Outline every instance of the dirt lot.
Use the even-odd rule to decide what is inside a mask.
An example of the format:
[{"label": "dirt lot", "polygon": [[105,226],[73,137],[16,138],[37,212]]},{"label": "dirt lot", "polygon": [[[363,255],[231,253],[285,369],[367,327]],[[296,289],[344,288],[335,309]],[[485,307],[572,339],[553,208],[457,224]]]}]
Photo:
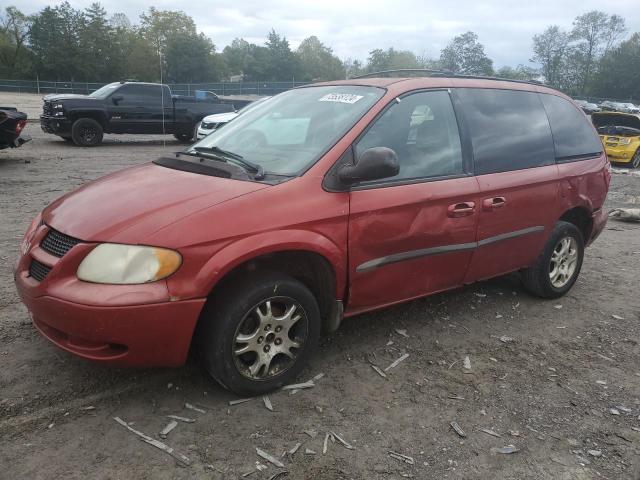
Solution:
[{"label": "dirt lot", "polygon": [[[171,137],[109,137],[103,146],[92,149],[78,148],[40,132],[33,123],[26,129],[35,139],[20,149],[0,152],[0,479],[184,479],[188,478],[233,479],[253,470],[252,479],[268,479],[279,470],[271,464],[262,472],[255,471],[256,447],[278,456],[299,442],[303,445],[294,456],[283,460],[291,479],[547,479],[640,479],[640,295],[640,225],[610,221],[604,234],[587,253],[582,273],[574,289],[560,301],[542,301],[525,294],[516,277],[502,278],[348,320],[337,334],[324,339],[317,355],[300,380],[324,373],[314,388],[291,395],[283,391],[270,396],[275,411],[267,410],[260,399],[229,407],[234,396],[211,382],[195,364],[178,369],[119,370],[84,362],[56,349],[34,331],[24,307],[19,303],[11,277],[21,237],[35,213],[59,195],[101,175],[181,148]],[[192,459],[192,466],[182,466],[166,454],[142,442],[112,419],[117,415],[154,438],[167,422],[167,413],[197,418],[195,423],[178,425],[165,442]],[[607,207],[640,205],[640,177],[615,174]],[[352,451],[329,441],[327,454],[321,454],[326,431],[336,432],[355,447]],[[370,367],[369,359],[383,368],[405,352],[410,356],[382,378]],[[389,450],[413,457],[413,465],[388,456]],[[186,401],[204,406],[205,414],[183,409]],[[520,451],[503,455],[492,449],[512,444]],[[460,438],[449,425],[455,420],[467,435]],[[471,370],[463,369],[464,357],[469,356]],[[317,430],[315,439],[302,431]],[[501,335],[514,339],[504,344]],[[406,330],[407,338],[395,330]]]}]

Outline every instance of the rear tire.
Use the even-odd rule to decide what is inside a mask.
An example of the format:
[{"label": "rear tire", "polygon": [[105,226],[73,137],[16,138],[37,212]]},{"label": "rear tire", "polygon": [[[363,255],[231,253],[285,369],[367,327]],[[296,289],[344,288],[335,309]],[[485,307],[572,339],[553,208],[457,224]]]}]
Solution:
[{"label": "rear tire", "polygon": [[103,129],[100,123],[91,118],[80,118],[73,123],[71,131],[71,137],[75,145],[89,147],[98,145],[102,142],[103,136]]},{"label": "rear tire", "polygon": [[206,370],[223,386],[240,395],[255,396],[271,391],[292,382],[302,370],[315,350],[320,335],[321,321],[317,300],[305,285],[289,276],[281,273],[264,271],[255,273],[218,291],[209,299],[201,317],[196,340],[201,360]]},{"label": "rear tire", "polygon": [[562,221],[558,221],[535,264],[521,272],[524,288],[532,294],[542,298],[552,299],[561,297],[571,289],[578,277],[582,265],[584,253],[584,240],[580,231],[574,224]]}]

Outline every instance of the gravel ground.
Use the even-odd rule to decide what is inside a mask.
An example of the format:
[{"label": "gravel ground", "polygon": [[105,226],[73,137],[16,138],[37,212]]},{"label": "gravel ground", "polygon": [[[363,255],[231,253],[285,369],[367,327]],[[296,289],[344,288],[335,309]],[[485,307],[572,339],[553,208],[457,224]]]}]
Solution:
[{"label": "gravel ground", "polygon": [[[181,148],[171,137],[108,136],[101,148],[83,149],[42,133],[34,123],[26,128],[35,140],[19,149],[0,153],[0,478],[10,479],[185,479],[190,478],[233,479],[253,470],[252,479],[267,479],[280,470],[257,456],[256,447],[277,456],[301,442],[298,453],[282,460],[292,479],[497,479],[640,479],[640,341],[639,314],[640,225],[610,221],[604,233],[587,252],[581,276],[569,295],[557,301],[542,301],[525,294],[516,276],[504,277],[351,319],[335,334],[323,339],[317,355],[299,380],[325,373],[313,388],[291,395],[284,391],[270,395],[274,411],[267,410],[260,399],[229,407],[235,397],[212,382],[195,363],[179,369],[112,369],[82,361],[55,348],[36,333],[15,291],[11,275],[21,236],[36,213],[59,195],[99,176]],[[156,439],[170,413],[195,418],[195,423],[181,423],[164,441],[191,459],[191,466],[183,466],[168,455],[143,442],[112,419],[117,415]],[[640,206],[640,177],[614,174],[607,207]],[[326,432],[336,432],[355,447],[352,451],[330,441],[325,455],[322,451]],[[382,378],[370,367],[370,361],[383,368],[406,352],[410,356]],[[389,450],[414,458],[410,464],[388,456]],[[512,444],[520,451],[504,455],[494,449]],[[183,408],[185,401],[202,406],[205,414]],[[450,422],[457,422],[467,435],[463,439],[452,430]],[[257,460],[268,466],[264,472],[254,471]],[[462,368],[468,355],[471,369]],[[303,431],[318,432],[314,438]],[[512,337],[506,344],[500,336]]]}]

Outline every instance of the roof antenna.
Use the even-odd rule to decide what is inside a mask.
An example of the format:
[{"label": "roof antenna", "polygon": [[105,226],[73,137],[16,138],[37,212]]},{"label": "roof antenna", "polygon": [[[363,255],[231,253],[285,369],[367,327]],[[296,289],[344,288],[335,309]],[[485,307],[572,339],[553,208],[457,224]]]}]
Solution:
[{"label": "roof antenna", "polygon": [[163,143],[163,147],[166,148],[166,142],[165,119],[164,96],[163,74],[162,63],[162,55],[160,47],[158,50],[159,59],[160,75],[161,104],[162,114],[162,123]]}]

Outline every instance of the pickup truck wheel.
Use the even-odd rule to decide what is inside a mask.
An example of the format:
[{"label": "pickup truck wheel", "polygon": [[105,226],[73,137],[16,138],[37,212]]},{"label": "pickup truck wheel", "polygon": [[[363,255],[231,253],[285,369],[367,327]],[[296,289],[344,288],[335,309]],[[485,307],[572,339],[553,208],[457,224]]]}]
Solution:
[{"label": "pickup truck wheel", "polygon": [[203,312],[197,334],[198,349],[205,368],[222,385],[238,394],[254,396],[274,390],[293,381],[305,365],[315,349],[319,338],[321,325],[319,309],[315,297],[304,284],[286,275],[273,272],[258,272],[213,296]]},{"label": "pickup truck wheel", "polygon": [[174,137],[179,141],[183,143],[190,143],[193,137],[193,132],[189,133],[183,132],[182,133],[178,133],[174,134]]},{"label": "pickup truck wheel", "polygon": [[561,297],[569,291],[577,279],[582,265],[584,253],[584,242],[581,232],[574,224],[563,221],[559,221],[556,225],[535,264],[522,272],[522,277],[525,288],[531,293],[539,297],[551,299]]},{"label": "pickup truck wheel", "polygon": [[71,131],[72,135],[71,138],[76,145],[83,146],[95,146],[101,144],[103,137],[103,129],[99,122],[90,118],[80,118],[73,123]]}]

